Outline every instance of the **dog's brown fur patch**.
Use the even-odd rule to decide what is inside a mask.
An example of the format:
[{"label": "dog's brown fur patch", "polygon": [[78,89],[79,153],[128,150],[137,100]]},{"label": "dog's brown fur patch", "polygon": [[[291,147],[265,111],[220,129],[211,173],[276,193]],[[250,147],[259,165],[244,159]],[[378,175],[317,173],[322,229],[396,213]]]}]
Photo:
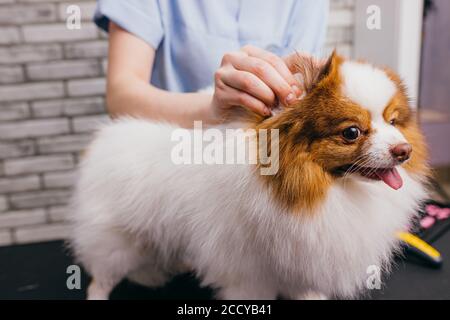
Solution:
[{"label": "dog's brown fur patch", "polygon": [[[270,189],[275,201],[281,206],[293,212],[312,212],[324,199],[330,186],[339,176],[334,173],[335,168],[355,162],[363,152],[364,143],[372,132],[370,124],[371,120],[369,111],[351,101],[341,93],[342,80],[339,71],[343,59],[334,52],[325,65],[318,70],[313,70],[314,65],[299,61],[298,66],[303,65],[296,72],[307,72],[306,81],[307,95],[293,107],[286,107],[281,113],[269,118],[265,118],[243,108],[236,114],[239,119],[246,119],[253,129],[279,129],[279,170],[275,175],[261,176],[264,182]],[[404,166],[408,171],[425,177],[429,171],[426,164],[427,154],[424,141],[409,105],[405,90],[399,78],[392,71],[385,71],[398,86],[398,91],[383,113],[387,122],[395,117],[395,124],[413,146],[413,157]],[[359,128],[361,135],[356,141],[346,141],[342,135],[342,130],[352,126]],[[266,144],[270,147],[270,135]]]},{"label": "dog's brown fur patch", "polygon": [[429,154],[425,139],[419,127],[419,123],[416,112],[410,108],[410,102],[407,95],[407,91],[399,76],[391,70],[386,68],[385,71],[391,80],[396,84],[397,92],[385,110],[383,116],[388,123],[390,120],[395,119],[394,124],[404,136],[408,142],[412,145],[411,159],[402,166],[409,172],[427,179],[431,176],[431,171],[428,162]]}]

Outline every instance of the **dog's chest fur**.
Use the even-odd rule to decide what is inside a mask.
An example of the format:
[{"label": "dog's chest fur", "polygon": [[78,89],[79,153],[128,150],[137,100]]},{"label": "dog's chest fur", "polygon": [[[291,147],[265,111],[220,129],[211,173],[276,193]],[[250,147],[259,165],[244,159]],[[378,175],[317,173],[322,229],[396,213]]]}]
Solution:
[{"label": "dog's chest fur", "polygon": [[[355,297],[365,286],[374,266],[382,272],[388,268],[392,252],[398,245],[395,232],[407,228],[417,209],[418,201],[425,197],[425,192],[420,183],[416,182],[402,170],[406,186],[398,191],[393,191],[381,182],[377,183],[352,180],[337,182],[329,191],[325,201],[314,213],[286,212],[274,205],[269,189],[259,185],[254,172],[249,173],[248,182],[224,195],[225,187],[221,188],[211,185],[202,191],[208,196],[199,202],[199,210],[208,210],[208,205],[215,206],[207,198],[218,204],[210,213],[214,216],[208,221],[216,221],[217,228],[205,225],[205,234],[212,246],[205,257],[195,257],[197,262],[205,260],[205,277],[208,284],[208,266],[215,265],[225,275],[231,272],[242,272],[242,270],[233,270],[234,265],[239,269],[250,259],[247,272],[253,276],[273,279],[280,292],[295,292],[296,288],[305,287],[320,291],[328,296]],[[246,175],[242,171],[225,169],[228,179],[238,182]],[[229,189],[240,185],[229,183]],[[208,255],[212,251],[216,254]],[[254,271],[256,265],[259,269]]]},{"label": "dog's chest fur", "polygon": [[[175,165],[170,160],[171,148],[170,137],[173,127],[168,125],[152,125],[134,120],[128,120],[104,130],[98,138],[92,152],[84,165],[84,177],[79,183],[78,202],[91,207],[101,207],[112,216],[96,217],[106,224],[128,231],[143,243],[149,242],[158,248],[160,263],[168,268],[175,263],[188,264],[202,279],[204,284],[219,286],[221,282],[258,283],[258,279],[264,279],[265,284],[269,283],[281,293],[294,294],[298,288],[310,288],[331,296],[352,297],[366,284],[368,266],[374,265],[383,268],[396,244],[395,232],[406,227],[414,214],[417,204],[425,195],[424,188],[403,170],[404,186],[401,190],[393,191],[380,182],[364,182],[351,179],[338,181],[329,190],[325,200],[313,213],[287,212],[279,208],[271,196],[271,191],[258,177],[259,172],[251,165]],[[97,197],[89,197],[91,190],[95,190]]]},{"label": "dog's chest fur", "polygon": [[281,217],[272,216],[271,224],[279,224],[273,229],[274,235],[273,248],[275,263],[281,271],[281,275],[292,275],[285,278],[285,285],[296,285],[294,279],[301,279],[314,289],[321,291],[328,296],[355,297],[366,285],[366,281],[373,272],[371,266],[375,266],[382,272],[389,268],[391,254],[398,246],[395,233],[408,227],[417,210],[418,200],[423,199],[425,192],[421,185],[402,172],[406,183],[404,188],[397,193],[381,183],[355,181],[339,182],[330,189],[325,200],[320,209],[311,216],[300,216],[285,214]]}]

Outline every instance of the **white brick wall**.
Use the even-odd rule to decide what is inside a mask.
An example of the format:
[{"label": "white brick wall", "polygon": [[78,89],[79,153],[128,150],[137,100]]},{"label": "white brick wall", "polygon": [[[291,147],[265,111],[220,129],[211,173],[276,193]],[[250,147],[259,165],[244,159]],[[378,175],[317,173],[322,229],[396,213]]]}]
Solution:
[{"label": "white brick wall", "polygon": [[47,100],[32,102],[31,107],[34,117],[39,118],[43,118],[65,116],[85,115],[92,114],[98,114],[104,112],[104,99],[101,97],[90,97],[86,98],[63,99],[59,100]]},{"label": "white brick wall", "polygon": [[84,149],[87,145],[90,140],[90,135],[86,134],[78,134],[74,135],[56,136],[46,138],[42,138],[37,140],[37,146],[40,154],[45,154],[67,153],[70,152],[78,152]]},{"label": "white brick wall", "polygon": [[46,224],[48,225],[43,224],[34,226],[22,227],[17,228],[13,229],[13,235],[16,243],[20,244],[37,242],[57,240],[67,237],[68,232],[68,228],[67,224],[61,223]]},{"label": "white brick wall", "polygon": [[325,53],[328,53],[336,48],[340,54],[350,57],[353,57],[353,37],[354,15],[354,10],[355,0],[330,0],[330,7],[329,24],[326,43]]},{"label": "white brick wall", "polygon": [[73,169],[72,171],[56,172],[45,173],[43,177],[43,183],[45,188],[50,188],[48,189],[57,188],[67,188],[72,186],[75,181],[76,175],[76,173]]},{"label": "white brick wall", "polygon": [[0,217],[0,226],[7,228],[11,228],[29,225],[41,224],[46,222],[46,213],[44,209],[32,209],[34,210],[14,211],[3,213]]},{"label": "white brick wall", "polygon": [[95,79],[71,80],[68,81],[68,95],[72,97],[80,96],[103,95],[105,92],[106,86],[106,82],[104,78],[97,78]]},{"label": "white brick wall", "polygon": [[8,207],[8,205],[7,200],[5,196],[0,196],[0,213],[5,211]]},{"label": "white brick wall", "polygon": [[41,188],[40,178],[39,175],[29,175],[25,176],[9,177],[0,178],[0,193],[4,194],[9,193],[21,192],[25,191],[38,190]]},{"label": "white brick wall", "polygon": [[30,157],[19,159],[9,159],[4,161],[4,174],[7,176],[12,176],[21,174],[40,173],[60,170],[71,169],[74,167],[73,155],[55,155],[53,156],[44,156]]},{"label": "white brick wall", "polygon": [[19,25],[23,24],[34,23],[51,22],[56,21],[57,17],[56,7],[51,4],[45,3],[40,3],[36,4],[30,5],[21,4],[17,4],[9,6],[4,6],[0,12],[0,20],[2,24]]},{"label": "white brick wall", "polygon": [[[95,27],[91,20],[95,5],[95,0],[0,0],[0,246],[13,244],[60,239],[67,235],[66,207],[76,175],[74,169],[80,153],[89,142],[92,131],[98,123],[105,121],[105,74],[107,63],[107,37]],[[326,47],[326,53],[336,47],[340,53],[351,56],[352,52],[354,0],[330,0],[331,9]],[[69,4],[80,5],[83,21],[81,30],[68,30],[65,25],[66,9]]]},{"label": "white brick wall", "polygon": [[73,119],[73,128],[74,132],[78,133],[82,133],[91,132],[97,128],[102,124],[107,122],[108,121],[108,117],[104,115],[97,115],[95,116],[89,116],[77,117]]},{"label": "white brick wall", "polygon": [[63,58],[63,52],[61,44],[51,44],[35,45],[21,44],[12,46],[0,47],[0,64],[22,64],[30,62],[55,60]]},{"label": "white brick wall", "polygon": [[108,47],[106,42],[102,40],[98,41],[94,41],[78,42],[65,44],[65,53],[66,57],[71,59],[78,58],[91,58],[95,57],[102,58],[107,56],[107,51]]},{"label": "white brick wall", "polygon": [[66,220],[67,218],[67,207],[65,206],[56,206],[54,207],[50,207],[48,210],[48,215],[49,221],[54,222],[62,222]]},{"label": "white brick wall", "polygon": [[24,80],[24,74],[23,70],[21,66],[0,66],[0,84],[14,83],[23,82]]},{"label": "white brick wall", "polygon": [[47,98],[56,98],[64,96],[64,89],[63,82],[40,82],[38,83],[30,83],[14,85],[8,85],[0,87],[0,102],[18,101],[27,100]]},{"label": "white brick wall", "polygon": [[69,42],[73,41],[80,40],[96,39],[98,35],[98,31],[95,25],[91,24],[86,24],[83,28],[79,29],[68,29],[64,23],[57,23],[53,24],[33,25],[27,25],[22,27],[23,36],[25,41],[29,43],[36,43],[59,42]]},{"label": "white brick wall", "polygon": [[[21,141],[5,142],[0,142],[0,159],[13,158],[18,158],[23,157],[30,156],[35,154],[35,145],[34,141],[30,140],[19,140]],[[2,172],[4,171],[0,171],[0,173]]]},{"label": "white brick wall", "polygon": [[7,122],[0,124],[0,137],[4,140],[15,139],[19,139],[33,137],[38,137],[52,135],[64,134],[69,132],[69,119],[65,118],[60,118],[56,119],[30,120],[21,121]]},{"label": "white brick wall", "polygon": [[21,102],[17,102],[15,103],[4,103],[0,109],[0,122],[3,121],[9,121],[14,120],[25,119],[30,117],[30,113],[29,108],[27,103]]},{"label": "white brick wall", "polygon": [[0,233],[0,246],[4,246],[9,245],[13,243],[12,238],[11,232],[7,230],[1,230]]},{"label": "white brick wall", "polygon": [[95,60],[67,60],[63,61],[29,64],[26,68],[27,77],[31,80],[51,80],[58,79],[77,78],[97,76],[99,73],[98,69],[100,68],[99,62]]},{"label": "white brick wall", "polygon": [[51,190],[35,192],[29,192],[13,194],[10,197],[10,204],[11,208],[16,209],[26,209],[44,207],[58,205],[66,205],[70,196],[70,191],[64,190]]},{"label": "white brick wall", "polygon": [[81,16],[83,21],[87,21],[91,20],[93,15],[94,15],[95,9],[95,2],[91,1],[85,2],[87,1],[71,1],[68,3],[63,3],[59,4],[58,8],[60,20],[64,21],[67,17],[68,16],[67,11],[68,6],[72,5],[76,5],[80,8],[81,12]]},{"label": "white brick wall", "polygon": [[20,32],[19,28],[13,27],[2,27],[0,30],[0,45],[5,45],[19,43],[21,40]]}]

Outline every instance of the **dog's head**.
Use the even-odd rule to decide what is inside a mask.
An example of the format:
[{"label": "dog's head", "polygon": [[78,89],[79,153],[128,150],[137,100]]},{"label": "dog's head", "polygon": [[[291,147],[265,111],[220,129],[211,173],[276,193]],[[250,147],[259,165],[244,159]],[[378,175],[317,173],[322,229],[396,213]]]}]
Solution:
[{"label": "dog's head", "polygon": [[279,128],[280,142],[279,171],[274,177],[267,177],[284,203],[290,205],[312,206],[326,191],[328,186],[337,179],[351,178],[385,182],[387,188],[400,189],[403,183],[398,167],[403,166],[406,171],[419,177],[427,176],[426,151],[423,137],[417,125],[415,114],[410,107],[405,88],[398,76],[390,70],[378,68],[363,62],[348,61],[333,53],[325,64],[312,63],[309,58],[299,58],[297,71],[302,75],[304,82],[305,96],[296,106],[286,108],[278,114],[261,122],[258,126],[264,128]]}]

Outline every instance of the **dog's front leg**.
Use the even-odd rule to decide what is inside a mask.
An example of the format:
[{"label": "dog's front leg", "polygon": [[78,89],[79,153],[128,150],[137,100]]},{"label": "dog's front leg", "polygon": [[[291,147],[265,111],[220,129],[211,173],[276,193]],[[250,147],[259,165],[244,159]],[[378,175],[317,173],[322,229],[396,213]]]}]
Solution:
[{"label": "dog's front leg", "polygon": [[243,283],[223,286],[219,291],[217,295],[217,299],[230,300],[273,300],[277,298],[277,292],[276,288],[264,283],[247,283]]},{"label": "dog's front leg", "polygon": [[304,292],[298,294],[293,297],[294,300],[328,300],[327,296],[318,291],[312,290],[308,290]]}]

